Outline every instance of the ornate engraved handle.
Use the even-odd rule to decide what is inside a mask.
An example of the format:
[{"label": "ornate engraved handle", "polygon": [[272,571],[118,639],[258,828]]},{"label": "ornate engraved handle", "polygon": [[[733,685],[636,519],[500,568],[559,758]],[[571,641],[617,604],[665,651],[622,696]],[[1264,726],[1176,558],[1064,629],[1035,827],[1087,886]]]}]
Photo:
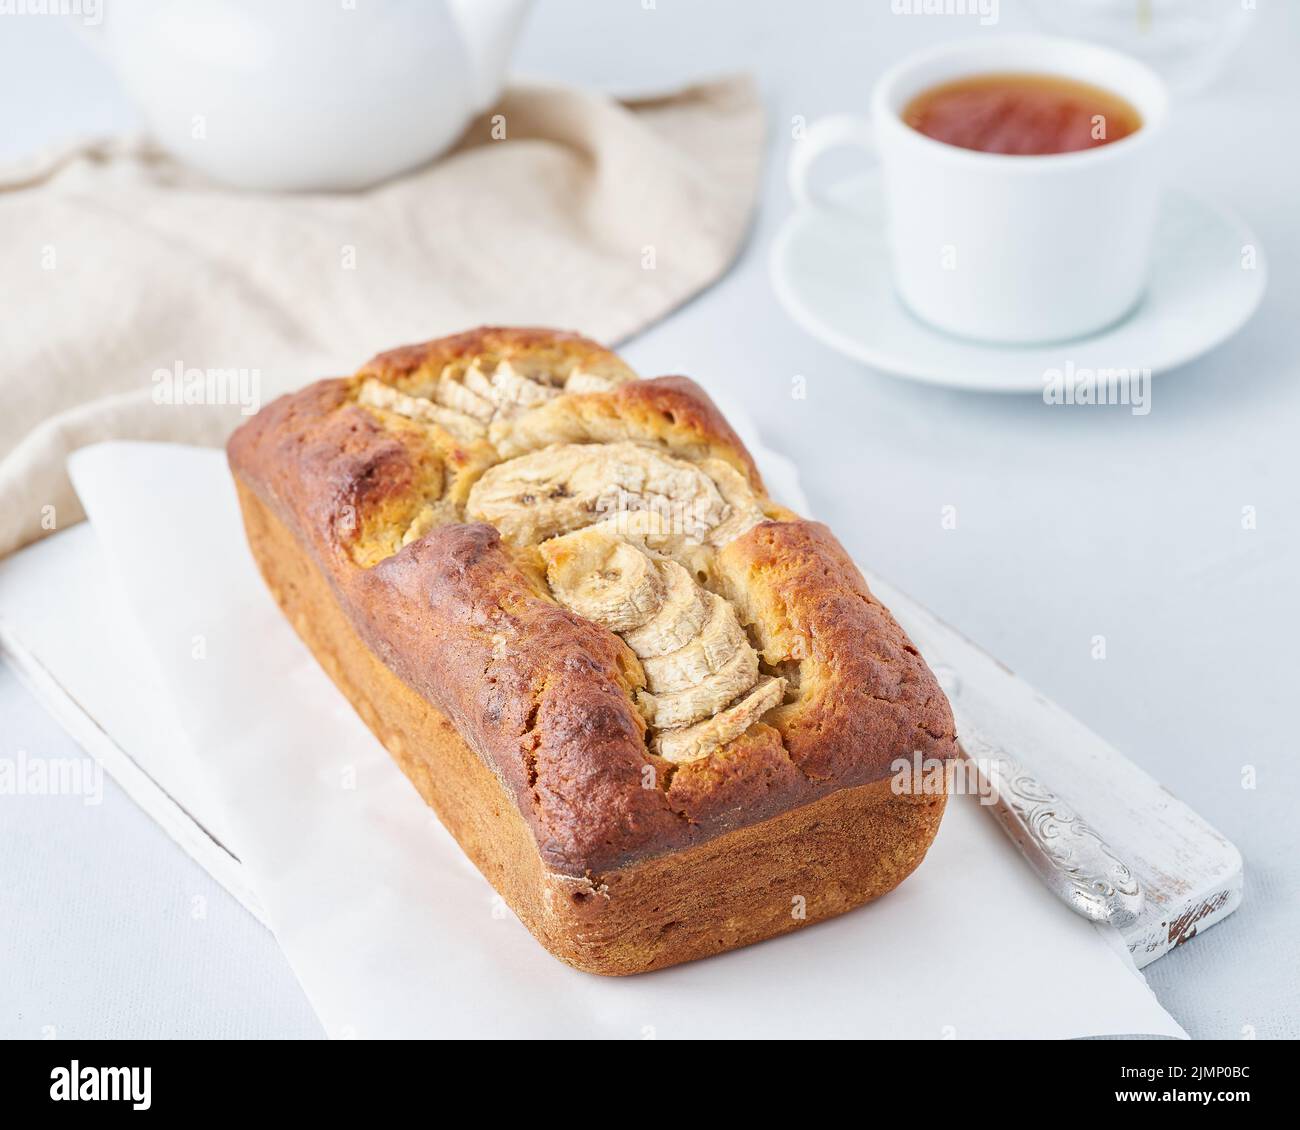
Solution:
[{"label": "ornate engraved handle", "polygon": [[1076,912],[1094,921],[1107,922],[1121,929],[1132,923],[1143,909],[1143,893],[1132,871],[1079,815],[1007,753],[964,726],[960,745],[994,795],[993,815],[1048,887]]}]

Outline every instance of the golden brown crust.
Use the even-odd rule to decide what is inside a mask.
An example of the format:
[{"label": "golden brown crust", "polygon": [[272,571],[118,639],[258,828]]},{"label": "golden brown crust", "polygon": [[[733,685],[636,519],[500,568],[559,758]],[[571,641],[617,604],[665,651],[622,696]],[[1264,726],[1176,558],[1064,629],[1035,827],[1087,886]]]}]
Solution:
[{"label": "golden brown crust", "polygon": [[[358,379],[369,376],[422,389],[449,364],[467,363],[483,350],[609,365],[612,355],[583,339],[540,331],[484,330],[380,355],[354,378],[320,382],[268,406],[233,436],[230,463],[245,495],[259,500],[297,537],[367,646],[413,691],[446,715],[513,799],[549,872],[575,877],[598,875],[680,853],[888,777],[892,761],[915,752],[946,759],[955,753],[952,717],[934,678],[893,618],[871,595],[860,573],[825,527],[797,519],[762,522],[717,552],[711,584],[732,602],[770,672],[789,679],[788,700],[741,736],[703,759],[675,766],[652,753],[635,695],[644,682],[639,660],[617,635],[556,604],[527,552],[505,546],[495,528],[458,522],[408,529],[409,545],[392,543],[438,475],[443,482],[482,473],[473,451],[381,417],[355,403]],[[685,378],[662,378],[561,397],[523,417],[513,436],[566,428],[562,442],[635,440],[689,459],[723,458],[762,492],[753,460],[707,396]],[[879,803],[900,813],[932,798],[891,797]],[[786,513],[762,499],[767,514]]]},{"label": "golden brown crust", "polygon": [[871,594],[858,568],[822,523],[797,521],[763,524],[721,551],[717,566],[723,590],[752,629],[764,661],[775,669],[798,663],[798,698],[775,711],[770,721],[781,730],[790,757],[805,775],[820,781],[875,779],[886,774],[894,758],[918,750],[927,758],[947,758],[953,755],[954,727],[948,702],[919,654],[885,607]]},{"label": "golden brown crust", "polygon": [[467,364],[476,357],[530,356],[546,363],[572,365],[586,363],[623,365],[617,355],[589,339],[573,333],[533,327],[480,327],[432,341],[403,346],[381,352],[360,368],[358,377],[372,377],[405,389],[423,381],[436,378],[447,365]]}]

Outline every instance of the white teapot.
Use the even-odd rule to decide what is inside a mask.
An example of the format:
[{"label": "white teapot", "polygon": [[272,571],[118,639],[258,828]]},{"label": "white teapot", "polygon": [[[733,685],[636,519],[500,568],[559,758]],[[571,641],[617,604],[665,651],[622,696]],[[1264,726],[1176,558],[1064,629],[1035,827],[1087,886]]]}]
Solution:
[{"label": "white teapot", "polygon": [[100,23],[87,29],[136,102],[156,139],[178,158],[218,180],[241,187],[275,190],[344,190],[363,187],[422,163],[448,148],[472,118],[498,97],[511,50],[529,4],[524,0],[107,0]]}]

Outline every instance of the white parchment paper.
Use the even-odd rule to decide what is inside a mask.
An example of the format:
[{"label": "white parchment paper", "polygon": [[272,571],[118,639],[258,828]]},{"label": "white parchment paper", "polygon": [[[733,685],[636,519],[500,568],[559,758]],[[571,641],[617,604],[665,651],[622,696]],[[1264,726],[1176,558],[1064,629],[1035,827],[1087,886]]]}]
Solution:
[{"label": "white parchment paper", "polygon": [[[973,797],[954,798],[927,860],[898,890],[874,904],[807,930],[705,961],[633,978],[605,979],[570,970],[543,950],[494,894],[301,644],[266,592],[246,547],[235,496],[221,452],[163,444],[113,443],[82,449],[69,462],[73,480],[135,618],[158,661],[191,747],[176,754],[197,759],[281,945],[329,1034],[340,1037],[487,1036],[652,1038],[848,1036],[913,1038],[1062,1037],[1125,1033],[1184,1035],[1154,999],[1114,931],[1092,927],[1049,896]],[[774,495],[801,504],[791,468],[759,454]]]}]

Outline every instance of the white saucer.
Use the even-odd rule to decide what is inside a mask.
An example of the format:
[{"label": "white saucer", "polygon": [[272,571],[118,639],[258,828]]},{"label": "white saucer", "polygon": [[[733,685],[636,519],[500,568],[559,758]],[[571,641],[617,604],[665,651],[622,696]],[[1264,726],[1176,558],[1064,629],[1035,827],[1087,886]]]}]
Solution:
[{"label": "white saucer", "polygon": [[[1191,361],[1233,335],[1254,313],[1266,288],[1266,264],[1253,233],[1236,215],[1212,202],[1177,191],[1167,192],[1155,236],[1150,284],[1144,300],[1125,320],[1095,335],[1066,342],[1027,346],[985,344],[952,337],[921,322],[903,306],[893,290],[884,233],[883,202],[878,174],[857,177],[835,187],[831,194],[852,205],[853,212],[806,208],[789,217],[776,237],[771,262],[772,281],[781,304],[806,331],[839,351],[882,370],[921,381],[970,390],[996,392],[1042,392],[1045,369],[1148,368],[1154,376]],[[1242,268],[1243,250],[1248,245],[1257,249],[1254,269]]]}]

